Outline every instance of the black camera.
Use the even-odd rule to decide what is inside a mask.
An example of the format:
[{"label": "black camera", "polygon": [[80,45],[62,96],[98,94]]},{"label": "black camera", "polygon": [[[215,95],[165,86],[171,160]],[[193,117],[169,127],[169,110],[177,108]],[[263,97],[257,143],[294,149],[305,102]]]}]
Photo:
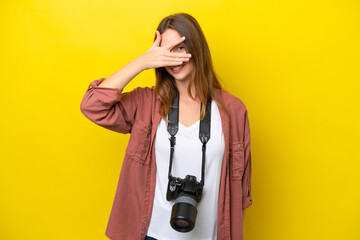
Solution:
[{"label": "black camera", "polygon": [[197,204],[201,199],[203,188],[202,183],[198,182],[195,176],[189,175],[185,175],[187,176],[183,179],[176,177],[169,177],[167,192],[167,200],[170,201],[174,199],[176,200],[172,208],[171,218],[170,223],[173,228],[174,229],[180,232],[187,232],[191,231],[194,227],[197,214]]},{"label": "black camera", "polygon": [[[206,144],[210,138],[211,98],[209,95],[207,101],[205,119],[200,120],[199,133],[199,138],[202,143],[202,157],[201,180],[199,183],[194,175],[186,175],[184,179],[177,177],[173,177],[171,173],[173,157],[176,140],[175,136],[178,130],[179,114],[179,94],[176,88],[176,93],[173,99],[173,104],[174,108],[170,109],[168,116],[169,123],[168,124],[167,129],[171,137],[169,138],[170,142],[170,155],[168,177],[169,181],[166,196],[168,201],[175,199],[175,202],[172,208],[170,224],[174,230],[181,232],[188,232],[194,229],[197,213],[197,204],[201,199],[205,182],[205,162]],[[201,110],[203,106],[201,105]]]}]

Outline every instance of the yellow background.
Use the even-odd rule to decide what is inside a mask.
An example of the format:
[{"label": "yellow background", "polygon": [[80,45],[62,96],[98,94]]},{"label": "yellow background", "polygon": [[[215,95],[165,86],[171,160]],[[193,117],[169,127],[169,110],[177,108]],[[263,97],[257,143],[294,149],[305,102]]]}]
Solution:
[{"label": "yellow background", "polygon": [[[104,234],[115,194],[122,161],[129,137],[100,127],[88,120],[80,111],[80,103],[90,81],[109,76],[132,59],[142,54],[152,45],[156,28],[162,18],[175,12],[187,12],[194,16],[202,27],[210,47],[216,71],[225,84],[225,89],[243,100],[249,112],[253,168],[252,177],[253,205],[247,209],[244,227],[244,240],[275,240],[360,239],[359,146],[360,16],[360,3],[356,0],[309,0],[175,1],[84,1],[68,0],[48,1],[0,1],[1,86],[0,239],[8,240],[77,239],[107,239]],[[154,69],[141,72],[123,91],[129,91],[138,86],[152,86],[155,82]]]}]

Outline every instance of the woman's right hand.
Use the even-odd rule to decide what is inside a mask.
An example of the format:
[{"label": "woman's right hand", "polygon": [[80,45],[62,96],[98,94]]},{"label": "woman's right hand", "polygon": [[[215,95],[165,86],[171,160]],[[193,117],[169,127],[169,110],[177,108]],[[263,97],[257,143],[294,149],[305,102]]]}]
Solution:
[{"label": "woman's right hand", "polygon": [[145,70],[146,69],[157,68],[167,66],[177,66],[182,64],[183,62],[188,61],[192,54],[183,53],[171,52],[171,49],[185,40],[185,37],[180,39],[176,41],[163,46],[159,47],[161,40],[161,36],[159,31],[156,31],[157,37],[150,49],[140,56],[139,58]]}]

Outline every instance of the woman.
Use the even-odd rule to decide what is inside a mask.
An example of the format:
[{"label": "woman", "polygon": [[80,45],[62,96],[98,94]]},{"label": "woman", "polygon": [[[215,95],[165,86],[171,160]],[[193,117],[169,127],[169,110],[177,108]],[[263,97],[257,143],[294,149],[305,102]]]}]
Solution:
[{"label": "woman", "polygon": [[[161,21],[157,29],[154,43],[148,51],[131,61],[109,77],[91,82],[81,104],[81,112],[93,122],[110,130],[131,135],[124,159],[114,201],[105,235],[112,240],[133,239],[243,239],[243,224],[245,209],[252,204],[251,189],[251,162],[249,121],[246,107],[240,99],[223,90],[213,69],[210,52],[204,35],[197,21],[191,15],[184,13],[169,15]],[[202,184],[197,185],[196,195],[199,191],[202,199],[189,203],[197,212],[192,215],[194,226],[188,228],[191,221],[187,220],[169,223],[177,217],[181,217],[174,207],[176,203],[181,202],[175,192],[186,192],[180,184],[170,191],[170,171],[172,176],[185,180],[186,175],[194,176],[198,183],[204,177]],[[130,92],[122,92],[124,87],[138,74],[144,70],[155,68],[156,78],[156,85],[152,87],[138,87]],[[178,111],[178,128],[171,154],[171,136],[168,126],[169,113]],[[210,135],[202,154],[203,143],[199,137],[200,125],[210,117]],[[180,107],[173,107],[176,98]],[[187,200],[182,200],[188,210]],[[186,193],[191,196],[194,192]],[[172,163],[170,168],[170,154]]]}]

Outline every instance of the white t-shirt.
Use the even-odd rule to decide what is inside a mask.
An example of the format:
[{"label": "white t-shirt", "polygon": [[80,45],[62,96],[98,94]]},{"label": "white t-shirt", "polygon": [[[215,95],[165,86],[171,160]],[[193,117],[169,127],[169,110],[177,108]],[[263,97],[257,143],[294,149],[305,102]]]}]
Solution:
[{"label": "white t-shirt", "polygon": [[[154,200],[151,219],[147,234],[149,236],[161,240],[195,240],[216,240],[217,236],[218,197],[222,163],[224,152],[224,138],[223,134],[220,114],[216,102],[212,99],[211,112],[211,126],[210,139],[206,145],[205,174],[205,183],[201,199],[197,206],[198,211],[195,223],[195,227],[192,231],[184,233],[174,230],[170,224],[171,211],[174,204],[174,199],[170,202],[166,200],[166,195],[168,183],[168,173],[170,154],[170,135],[167,130],[167,124],[162,118],[157,129],[155,144],[156,170],[156,183]],[[199,138],[199,120],[190,127],[186,127],[179,122],[179,128],[176,136],[172,168],[171,172],[172,176],[183,178],[187,175],[194,175],[200,183],[201,178],[202,156],[202,143]]]}]

